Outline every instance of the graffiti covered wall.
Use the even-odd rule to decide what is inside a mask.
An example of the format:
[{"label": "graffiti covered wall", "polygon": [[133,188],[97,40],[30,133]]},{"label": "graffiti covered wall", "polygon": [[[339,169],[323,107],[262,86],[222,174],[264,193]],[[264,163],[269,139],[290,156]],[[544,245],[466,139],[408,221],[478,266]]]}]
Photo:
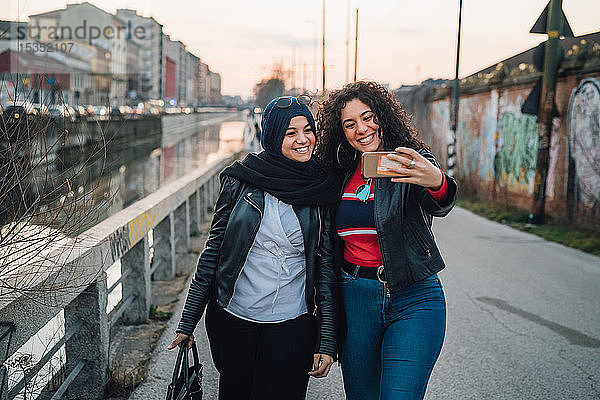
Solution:
[{"label": "graffiti covered wall", "polygon": [[[527,209],[531,207],[535,167],[538,148],[538,125],[536,116],[521,113],[521,107],[534,85],[530,84],[501,87],[491,87],[478,93],[461,95],[457,131],[458,178],[462,187],[482,198],[494,199]],[[556,101],[559,114],[553,121],[546,195],[546,212],[566,222],[573,222],[600,230],[600,133],[600,73],[586,76],[570,76],[559,79],[557,87]],[[436,132],[438,143],[448,143],[449,127],[449,97],[444,97],[427,103],[428,113],[427,127],[418,127]]]},{"label": "graffiti covered wall", "polygon": [[495,148],[495,135],[497,131],[497,121],[498,91],[489,92],[461,98],[459,105],[459,116],[457,129],[458,161],[460,176],[472,178],[478,181],[493,181],[493,164]]},{"label": "graffiti covered wall", "polygon": [[594,78],[589,78],[581,81],[571,96],[568,112],[568,162],[569,174],[572,178],[570,194],[574,201],[575,210],[579,217],[595,219],[598,215],[600,206],[600,82]]},{"label": "graffiti covered wall", "polygon": [[428,131],[436,139],[431,139],[423,138],[429,146],[441,165],[447,165],[447,146],[451,139],[452,132],[450,128],[450,102],[447,100],[442,100],[431,104],[429,115],[427,122],[431,128],[425,130],[420,128],[420,132]]}]

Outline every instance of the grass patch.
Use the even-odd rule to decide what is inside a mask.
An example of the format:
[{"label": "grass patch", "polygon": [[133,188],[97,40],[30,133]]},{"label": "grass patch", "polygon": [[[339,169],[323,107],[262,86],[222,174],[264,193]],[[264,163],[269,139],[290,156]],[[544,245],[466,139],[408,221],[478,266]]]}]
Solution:
[{"label": "grass patch", "polygon": [[165,311],[161,310],[159,306],[154,305],[150,305],[150,319],[156,320],[163,321],[169,320],[172,316],[173,312],[169,311]]},{"label": "grass patch", "polygon": [[596,255],[600,257],[600,232],[579,228],[575,226],[562,225],[548,216],[546,218],[546,224],[540,225],[533,225],[528,223],[528,211],[501,203],[497,203],[474,198],[457,199],[457,205],[471,211],[476,214],[497,222],[508,225],[514,228],[534,234],[548,240],[552,241]]},{"label": "grass patch", "polygon": [[108,380],[105,389],[104,398],[109,398],[123,400],[128,399],[138,385],[145,379],[149,365],[150,358],[145,358],[137,363],[136,367],[116,370],[108,369]]}]

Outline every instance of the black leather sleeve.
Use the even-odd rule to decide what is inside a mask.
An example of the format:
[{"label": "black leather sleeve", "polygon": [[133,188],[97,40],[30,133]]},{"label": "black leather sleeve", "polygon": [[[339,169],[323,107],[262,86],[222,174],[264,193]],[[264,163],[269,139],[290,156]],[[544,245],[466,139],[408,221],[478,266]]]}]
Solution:
[{"label": "black leather sleeve", "polygon": [[326,207],[322,212],[321,218],[322,222],[321,236],[319,250],[321,261],[319,268],[318,303],[319,330],[317,346],[317,353],[326,354],[336,358],[338,345],[337,341],[338,335],[337,329],[338,323],[339,298],[337,276],[335,268],[335,234],[332,218],[332,210]]},{"label": "black leather sleeve", "polygon": [[232,186],[233,184],[230,177],[224,176],[221,181],[221,187],[218,199],[215,206],[214,214],[208,238],[205,247],[200,256],[194,278],[192,279],[188,293],[180,322],[176,331],[182,333],[189,335],[193,332],[204,311],[209,299],[210,290],[214,279],[218,261],[218,257],[224,234],[233,205]]},{"label": "black leather sleeve", "polygon": [[[446,178],[447,190],[446,200],[440,201],[435,200],[428,189],[424,187],[416,185],[412,185],[414,190],[416,191],[416,198],[422,208],[429,214],[436,217],[444,217],[451,211],[454,206],[456,201],[457,187],[456,181],[451,177],[444,173]],[[419,153],[437,167],[440,168],[439,164],[432,154],[426,150],[422,149]]]}]

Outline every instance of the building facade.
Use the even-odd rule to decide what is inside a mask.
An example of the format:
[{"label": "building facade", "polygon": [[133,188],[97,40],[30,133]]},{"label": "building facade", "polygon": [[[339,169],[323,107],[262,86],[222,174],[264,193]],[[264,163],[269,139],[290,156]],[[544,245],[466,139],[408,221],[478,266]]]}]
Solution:
[{"label": "building facade", "polygon": [[152,17],[145,17],[138,14],[136,10],[128,9],[118,9],[116,15],[125,22],[129,33],[127,37],[129,42],[133,42],[139,46],[139,56],[136,63],[139,73],[139,86],[137,91],[137,95],[140,100],[157,100],[162,98],[163,70],[163,25],[159,23]]},{"label": "building facade", "polygon": [[28,34],[40,42],[55,44],[66,43],[76,45],[93,46],[95,54],[90,60],[94,94],[91,99],[97,104],[103,104],[120,105],[124,104],[127,88],[127,35],[125,22],[116,16],[105,11],[88,2],[77,4],[67,4],[67,8],[29,16]]},{"label": "building facade", "polygon": [[164,27],[153,18],[140,15],[133,9],[118,9],[116,13],[112,14],[88,2],[75,4],[69,4],[64,8],[29,16],[29,22],[0,21],[0,27],[5,26],[0,37],[0,53],[9,49],[18,52],[28,52],[31,47],[49,46],[57,50],[50,52],[32,54],[38,57],[47,57],[65,66],[70,78],[68,89],[61,89],[63,101],[70,104],[117,106],[147,101],[178,107],[195,107],[206,104],[219,104],[221,100],[221,76],[211,71],[208,65],[202,62],[201,58],[188,50],[183,42],[172,39],[164,33]]}]

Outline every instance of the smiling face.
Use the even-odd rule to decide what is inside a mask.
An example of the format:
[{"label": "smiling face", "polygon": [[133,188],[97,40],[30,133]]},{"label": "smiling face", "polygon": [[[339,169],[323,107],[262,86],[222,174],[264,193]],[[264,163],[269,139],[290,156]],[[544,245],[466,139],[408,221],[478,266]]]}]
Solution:
[{"label": "smiling face", "polygon": [[291,119],[283,140],[282,147],[282,154],[289,159],[300,162],[310,161],[315,143],[315,135],[306,117],[302,116],[296,116]]},{"label": "smiling face", "polygon": [[369,106],[357,99],[353,99],[347,103],[345,107],[341,110],[341,120],[344,133],[349,144],[357,150],[361,152],[371,152],[380,150],[382,144],[378,134],[379,126],[375,121],[375,115]]}]

